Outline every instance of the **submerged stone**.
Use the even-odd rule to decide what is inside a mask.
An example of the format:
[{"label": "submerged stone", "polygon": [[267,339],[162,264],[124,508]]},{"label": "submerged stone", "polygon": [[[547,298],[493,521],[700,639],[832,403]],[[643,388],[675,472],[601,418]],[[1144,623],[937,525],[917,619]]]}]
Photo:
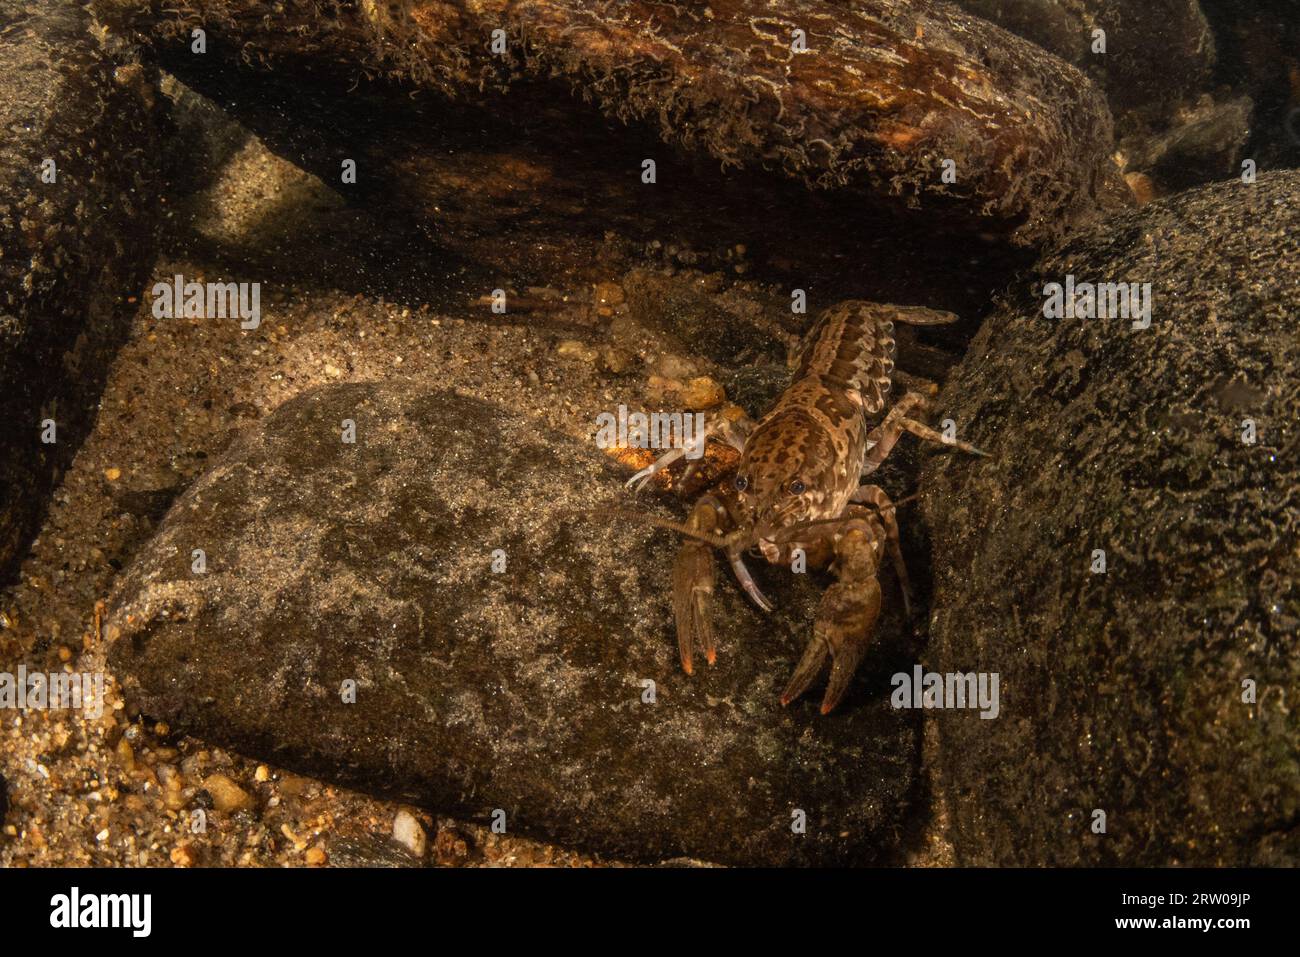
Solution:
[{"label": "submerged stone", "polygon": [[0,580],[11,575],[37,528],[51,491],[92,424],[109,362],[125,336],[133,309],[126,301],[137,289],[152,254],[158,207],[161,111],[146,68],[103,42],[83,7],[55,0],[0,0],[0,267]]},{"label": "submerged stone", "polygon": [[1123,115],[1132,112],[1136,126],[1145,121],[1163,125],[1173,119],[1178,109],[1210,87],[1216,60],[1216,41],[1198,0],[956,0],[958,5],[1042,46],[1086,73],[1104,91],[1121,127],[1128,126]]},{"label": "submerged stone", "polygon": [[[940,711],[940,789],[947,802],[956,854],[966,864],[1067,865],[1291,865],[1299,864],[1300,715],[1293,703],[1300,681],[1300,342],[1295,322],[1300,309],[1300,174],[1290,170],[1203,188],[1122,215],[1050,251],[1002,300],[947,383],[943,400],[961,435],[992,453],[990,460],[933,459],[922,478],[924,511],[934,537],[935,592],[930,663],[936,670],[1000,674],[1001,708],[996,721]],[[1044,315],[1045,286],[1077,282],[1150,285],[1150,317]]]},{"label": "submerged stone", "polygon": [[[935,223],[1009,233],[1025,244],[1055,236],[1104,207],[1129,201],[1111,158],[1112,121],[1103,97],[1080,71],[1034,44],[939,0],[860,0],[850,6],[825,0],[723,0],[706,5],[629,2],[593,5],[583,0],[496,0],[486,3],[415,0],[337,8],[326,17],[312,4],[268,4],[262,0],[206,0],[203,18],[225,43],[255,50],[278,69],[337,68],[388,76],[460,96],[489,86],[505,91],[499,111],[511,110],[509,91],[520,81],[549,80],[598,105],[606,115],[651,129],[666,143],[711,157],[725,168],[775,170],[816,190],[845,190],[842,201],[867,208],[920,209]],[[160,11],[142,0],[100,0],[103,13],[117,29],[152,36],[161,46],[188,37],[192,18],[183,6]],[[627,156],[629,176],[641,177],[647,155]]]},{"label": "submerged stone", "polygon": [[[889,861],[898,853],[917,778],[917,718],[889,707],[889,675],[901,668],[897,612],[885,616],[872,657],[839,713],[823,719],[812,696],[783,710],[777,698],[808,638],[819,589],[809,576],[757,569],[779,610],[771,619],[755,612],[718,567],[719,662],[685,676],[678,662],[669,592],[676,537],[616,516],[564,514],[620,502],[625,474],[594,448],[475,399],[374,385],[342,385],[313,390],[287,403],[254,427],[177,500],[156,536],[124,574],[110,602],[110,662],[131,705],[179,730],[288,768],[516,832],[622,858],[654,861],[683,856],[736,864],[821,864]],[[341,441],[348,420],[355,424],[355,444]]]}]

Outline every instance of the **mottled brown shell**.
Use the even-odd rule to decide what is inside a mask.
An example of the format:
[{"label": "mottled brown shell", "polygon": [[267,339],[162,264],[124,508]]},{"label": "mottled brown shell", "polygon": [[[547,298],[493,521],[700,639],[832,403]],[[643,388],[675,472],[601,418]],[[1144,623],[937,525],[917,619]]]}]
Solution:
[{"label": "mottled brown shell", "polygon": [[825,310],[809,333],[798,359],[795,381],[814,375],[831,387],[859,393],[865,413],[874,414],[883,410],[890,387],[896,345],[892,335],[893,319],[899,315],[900,308],[861,301],[845,301]]},{"label": "mottled brown shell", "polygon": [[892,331],[895,320],[915,324],[946,324],[957,320],[953,314],[929,309],[847,300],[825,310],[806,337],[793,381],[755,428],[745,445],[737,475],[746,483],[738,498],[751,523],[784,525],[840,515],[858,485],[869,443],[870,419],[884,411],[891,388],[895,347]]}]

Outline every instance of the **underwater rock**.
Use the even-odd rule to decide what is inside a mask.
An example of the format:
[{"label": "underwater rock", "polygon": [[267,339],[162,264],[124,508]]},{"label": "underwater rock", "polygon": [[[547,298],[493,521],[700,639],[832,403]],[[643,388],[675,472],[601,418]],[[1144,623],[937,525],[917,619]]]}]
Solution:
[{"label": "underwater rock", "polygon": [[1239,98],[1218,104],[1208,99],[1172,130],[1144,145],[1141,153],[1126,165],[1127,170],[1148,175],[1164,195],[1204,183],[1242,175],[1241,156],[1249,134],[1253,104],[1249,97]]},{"label": "underwater rock", "polygon": [[[942,671],[1000,673],[1002,702],[996,721],[961,712],[936,712],[941,744],[941,783],[958,860],[965,864],[1072,865],[1291,865],[1299,864],[1300,714],[1293,702],[1300,680],[1300,297],[1300,172],[1284,171],[1200,188],[1117,217],[1049,251],[984,324],[942,396],[962,436],[992,453],[991,459],[934,458],[922,476],[923,508],[932,533],[935,570],[930,667]],[[1073,282],[1150,283],[1150,326],[1131,318],[1045,318],[1045,284]]]},{"label": "underwater rock", "polygon": [[421,866],[421,862],[406,849],[391,839],[373,835],[364,835],[357,837],[337,837],[329,842],[328,860],[331,867],[366,868],[412,868]]},{"label": "underwater rock", "polygon": [[[1172,118],[1178,107],[1209,87],[1216,60],[1215,39],[1197,0],[956,0],[957,5],[1040,45],[1086,73],[1105,92],[1119,127],[1126,129],[1125,114],[1132,112],[1161,126]],[[1104,31],[1104,53],[1100,49],[1096,30]]]},{"label": "underwater rock", "polygon": [[[1103,99],[1082,74],[1039,47],[948,5],[930,0],[863,0],[848,8],[823,0],[790,0],[779,8],[754,0],[724,0],[704,6],[638,2],[591,4],[581,0],[499,0],[483,3],[413,0],[322,9],[309,0],[271,5],[261,0],[211,0],[174,4],[145,0],[99,0],[98,9],[116,28],[152,37],[156,46],[181,48],[197,25],[213,33],[212,44],[234,46],[246,57],[293,71],[314,63],[341,64],[452,93],[507,86],[519,78],[549,78],[572,89],[613,117],[650,126],[666,142],[713,157],[725,167],[774,169],[815,189],[851,189],[846,202],[958,215],[1031,244],[1054,235],[1103,206],[1127,202],[1111,158],[1111,120]],[[639,176],[645,156],[627,158]]]},{"label": "underwater rock", "polygon": [[1246,155],[1255,159],[1260,169],[1300,166],[1300,23],[1293,0],[1258,0],[1247,5],[1233,0],[1200,0],[1214,31],[1219,52],[1219,80],[1250,96],[1256,107]]},{"label": "underwater rock", "polygon": [[157,107],[144,67],[103,49],[83,8],[64,2],[0,0],[0,167],[0,439],[0,580],[8,577],[35,531],[49,493],[91,424],[109,361],[124,335],[132,310],[126,297],[139,294],[142,271],[151,260],[158,187]]},{"label": "underwater rock", "polygon": [[[840,713],[823,718],[813,695],[783,710],[777,699],[809,636],[820,578],[757,568],[779,611],[762,618],[718,568],[718,663],[688,676],[681,671],[672,624],[670,583],[677,536],[610,515],[565,515],[565,510],[627,504],[623,471],[596,448],[475,399],[365,384],[324,387],[292,399],[247,432],[176,502],[157,533],[123,575],[109,603],[109,660],[131,707],[164,719],[174,728],[286,767],[457,816],[624,859],[655,861],[684,856],[735,864],[852,863],[895,859],[917,782],[919,719],[889,706],[890,676],[905,666],[898,609],[887,610],[871,656]],[[340,441],[349,421],[355,425],[355,444]]]},{"label": "underwater rock", "polygon": [[639,341],[663,342],[677,352],[702,355],[713,361],[728,365],[753,363],[757,357],[772,359],[785,358],[785,343],[774,334],[771,316],[784,303],[746,298],[738,303],[719,296],[720,277],[700,274],[691,281],[647,269],[633,269],[623,280],[626,297],[627,322],[637,330]]}]

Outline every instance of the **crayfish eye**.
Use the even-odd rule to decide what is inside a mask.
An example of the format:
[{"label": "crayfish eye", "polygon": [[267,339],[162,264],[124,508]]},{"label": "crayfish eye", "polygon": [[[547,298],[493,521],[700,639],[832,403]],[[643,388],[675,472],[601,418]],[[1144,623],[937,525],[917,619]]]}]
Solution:
[{"label": "crayfish eye", "polygon": [[734,480],[734,486],[737,491],[745,491],[748,486],[748,480],[746,476],[737,475]]},{"label": "crayfish eye", "polygon": [[802,494],[805,490],[805,484],[800,480],[796,479],[791,482],[788,487],[791,494],[798,495]]}]

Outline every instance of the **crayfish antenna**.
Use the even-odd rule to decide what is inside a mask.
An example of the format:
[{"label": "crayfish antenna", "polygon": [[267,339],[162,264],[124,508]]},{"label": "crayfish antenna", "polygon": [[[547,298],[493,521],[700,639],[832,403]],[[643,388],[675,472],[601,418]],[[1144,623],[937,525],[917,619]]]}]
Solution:
[{"label": "crayfish antenna", "polygon": [[556,514],[556,518],[587,518],[600,516],[619,517],[676,532],[706,543],[715,548],[727,548],[731,543],[730,539],[692,529],[683,523],[653,515],[617,507],[565,511]]}]

